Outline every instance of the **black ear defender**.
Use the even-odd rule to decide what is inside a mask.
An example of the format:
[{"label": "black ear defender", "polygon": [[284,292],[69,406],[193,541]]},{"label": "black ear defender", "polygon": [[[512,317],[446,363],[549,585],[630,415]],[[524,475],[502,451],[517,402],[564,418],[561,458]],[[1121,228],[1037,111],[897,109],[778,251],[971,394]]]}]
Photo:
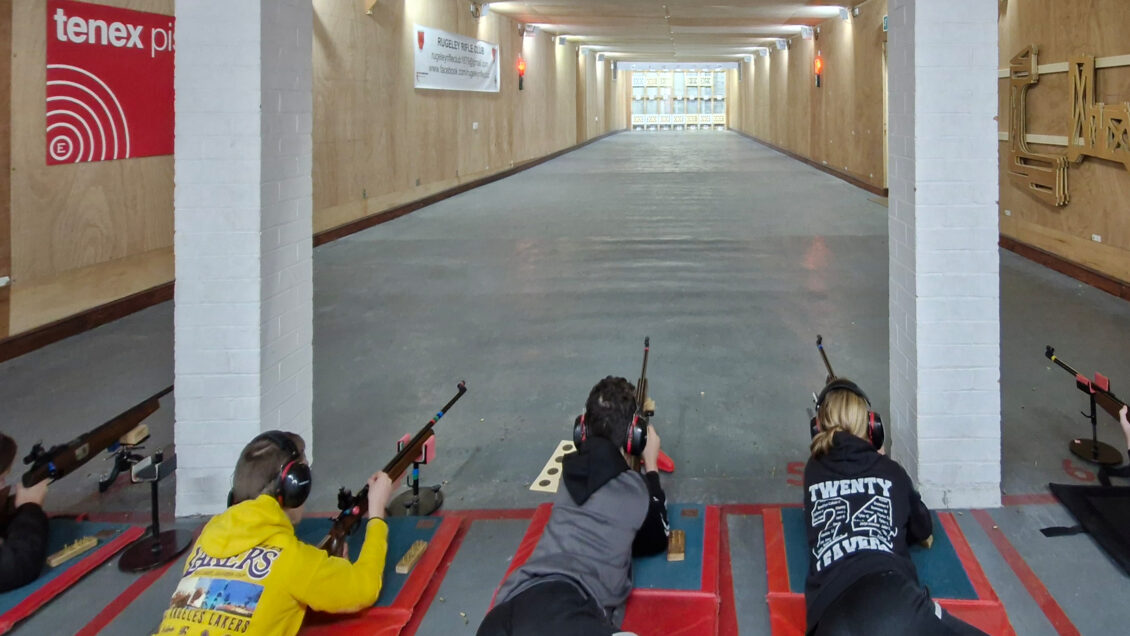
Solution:
[{"label": "black ear defender", "polygon": [[865,401],[868,406],[867,416],[868,420],[868,440],[876,450],[882,449],[885,439],[885,431],[880,415],[872,409],[870,401],[866,394],[855,383],[845,379],[835,379],[824,387],[816,399],[816,415],[811,421],[811,436],[815,437],[820,431],[820,409],[827,394],[834,390],[846,390],[856,395]]},{"label": "black ear defender", "polygon": [[[647,441],[646,421],[636,412],[628,426],[627,433],[623,449],[628,455],[637,457],[641,456]],[[588,437],[584,412],[575,419],[573,431],[573,443],[579,449]]]},{"label": "black ear defender", "polygon": [[[309,496],[312,483],[310,467],[305,463],[301,461],[301,453],[289,436],[280,431],[272,430],[260,434],[255,439],[266,439],[289,455],[281,467],[272,489],[273,495],[283,508],[299,508]],[[228,501],[228,507],[234,505],[234,492],[229,490]]]}]

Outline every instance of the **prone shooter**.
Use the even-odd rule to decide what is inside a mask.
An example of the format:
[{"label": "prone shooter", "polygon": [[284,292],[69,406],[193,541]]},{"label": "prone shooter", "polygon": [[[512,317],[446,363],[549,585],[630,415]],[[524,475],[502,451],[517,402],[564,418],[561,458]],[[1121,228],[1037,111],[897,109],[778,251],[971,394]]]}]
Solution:
[{"label": "prone shooter", "polygon": [[[301,519],[313,481],[302,438],[292,433],[270,430],[255,437],[242,451],[233,476],[228,509],[209,520],[189,555],[180,580],[157,632],[197,636],[214,632],[214,625],[238,623],[238,631],[249,633],[297,634],[307,608],[330,613],[349,613],[372,606],[380,594],[388,543],[388,527],[383,518],[393,488],[392,481],[419,455],[422,444],[434,435],[433,426],[467,390],[461,381],[458,392],[384,468],[372,476],[357,496],[343,490],[338,497],[342,508],[326,538],[317,547],[299,541],[293,528]],[[362,526],[366,534],[356,561],[338,557],[346,555],[348,536]],[[202,604],[199,599],[212,597],[212,590],[230,591],[232,600],[223,604]]]},{"label": "prone shooter", "polygon": [[[135,429],[148,430],[140,423],[159,408],[159,399],[173,390],[171,385],[101,425],[67,443],[44,449],[41,444],[35,444],[23,461],[30,466],[16,485],[14,495],[4,491],[3,518],[0,523],[0,593],[26,585],[38,578],[46,559],[48,520],[42,508],[48,484],[70,474],[105,450],[117,453],[114,478],[119,471],[123,456],[135,457],[129,450],[135,447],[119,443],[122,438],[131,435],[133,443],[138,441]],[[12,468],[17,450],[16,443],[10,437],[0,434],[0,479],[6,478]],[[100,483],[100,490],[106,490],[101,484],[113,483],[111,478]]]}]

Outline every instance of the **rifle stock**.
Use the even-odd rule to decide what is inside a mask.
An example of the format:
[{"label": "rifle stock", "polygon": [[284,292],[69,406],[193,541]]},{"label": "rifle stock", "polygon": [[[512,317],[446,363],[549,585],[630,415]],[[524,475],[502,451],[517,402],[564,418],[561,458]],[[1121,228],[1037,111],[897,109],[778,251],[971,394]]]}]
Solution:
[{"label": "rifle stock", "polygon": [[[339,514],[334,517],[329,532],[317,546],[333,556],[346,556],[348,538],[357,528],[368,513],[368,484],[357,493],[353,494],[343,487],[339,492],[338,497]],[[434,436],[434,426],[462,396],[467,390],[465,382],[459,382],[457,394],[406,444],[398,452],[385,466],[383,470],[394,483],[421,454],[425,443]]]},{"label": "rifle stock", "polygon": [[159,408],[159,399],[173,390],[171,385],[94,429],[65,444],[55,446],[45,451],[40,444],[36,444],[23,462],[32,466],[22,475],[22,482],[25,487],[30,487],[45,479],[58,480],[84,464],[100,452],[117,444],[119,439],[128,433]]},{"label": "rifle stock", "polygon": [[1096,405],[1104,410],[1117,420],[1121,409],[1127,404],[1107,389],[1103,389],[1061,360],[1056,356],[1054,347],[1047,345],[1044,356],[1075,377],[1077,387],[1083,392],[1094,396]]}]

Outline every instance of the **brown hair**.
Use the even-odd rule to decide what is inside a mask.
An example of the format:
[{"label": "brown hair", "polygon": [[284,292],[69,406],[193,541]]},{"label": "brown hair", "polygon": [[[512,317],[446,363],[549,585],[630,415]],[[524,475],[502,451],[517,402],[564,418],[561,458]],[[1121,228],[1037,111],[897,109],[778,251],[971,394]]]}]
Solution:
[{"label": "brown hair", "polygon": [[623,447],[626,443],[628,426],[636,411],[635,388],[626,378],[607,376],[592,388],[586,402],[585,423],[589,436],[602,437],[611,440],[617,447]]},{"label": "brown hair", "polygon": [[[242,450],[233,475],[233,483],[231,493],[231,505],[255,498],[262,494],[274,494],[276,483],[281,470],[291,457],[290,453],[269,437],[262,434],[250,441]],[[287,432],[277,432],[289,439],[295,446],[300,456],[300,461],[306,462],[304,452],[304,441],[298,434]]]},{"label": "brown hair", "polygon": [[14,440],[8,436],[0,433],[0,475],[10,469],[15,459],[17,450],[17,446]]},{"label": "brown hair", "polygon": [[810,446],[812,457],[819,457],[827,453],[833,445],[833,438],[836,432],[845,432],[867,440],[868,403],[860,396],[846,389],[835,389],[827,393],[819,407],[818,418],[820,431],[813,438]]}]

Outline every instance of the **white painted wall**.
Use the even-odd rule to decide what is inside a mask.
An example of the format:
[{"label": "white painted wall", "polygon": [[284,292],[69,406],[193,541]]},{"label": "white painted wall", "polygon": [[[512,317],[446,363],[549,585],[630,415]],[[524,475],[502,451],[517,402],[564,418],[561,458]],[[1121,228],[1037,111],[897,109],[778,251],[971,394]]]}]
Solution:
[{"label": "white painted wall", "polygon": [[177,2],[175,189],[175,252],[177,279],[174,303],[176,414],[175,438],[178,456],[177,515],[208,514],[223,510],[239,450],[257,433],[274,428],[296,431],[311,442],[312,380],[312,141],[312,15],[309,0],[261,0],[233,3],[220,0]]},{"label": "white painted wall", "polygon": [[997,6],[982,0],[891,0],[889,5],[890,291],[890,365],[893,455],[917,481],[927,504],[934,507],[994,507],[1000,505],[1000,402],[999,269],[997,211],[998,184],[996,127],[997,93]]}]

